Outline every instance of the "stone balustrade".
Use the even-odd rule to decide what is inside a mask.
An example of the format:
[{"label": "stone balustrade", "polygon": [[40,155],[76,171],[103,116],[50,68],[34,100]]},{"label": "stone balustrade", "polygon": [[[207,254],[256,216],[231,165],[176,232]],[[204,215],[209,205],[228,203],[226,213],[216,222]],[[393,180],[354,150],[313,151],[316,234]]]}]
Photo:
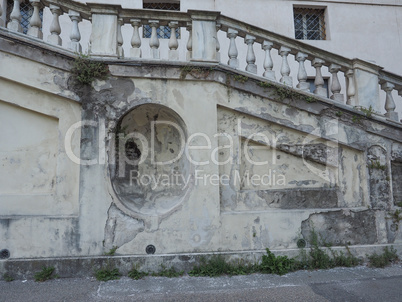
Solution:
[{"label": "stone balustrade", "polygon": [[398,116],[398,112],[395,111],[396,107],[395,100],[394,102],[393,92],[397,92],[398,96],[402,96],[402,77],[398,75],[388,72],[382,70],[379,72],[379,76],[381,88],[385,93],[384,106],[385,112],[386,110],[385,116],[389,119],[396,121],[400,121]]},{"label": "stone balustrade", "polygon": [[[31,0],[34,9],[27,35],[58,46],[62,46],[61,32],[68,29],[70,40],[66,48],[75,53],[82,52],[79,24],[83,19],[91,21],[92,27],[89,51],[91,56],[130,60],[144,60],[193,61],[226,64],[231,68],[238,70],[240,65],[238,48],[243,47],[246,54],[245,61],[245,71],[266,80],[280,83],[323,98],[329,97],[331,101],[349,106],[370,108],[375,112],[385,112],[384,117],[394,121],[399,121],[392,92],[396,91],[402,97],[402,77],[384,71],[378,65],[357,59],[349,59],[290,38],[223,16],[219,12],[191,10],[184,12],[137,9],[123,9],[118,5],[97,4],[91,3],[83,4],[69,0],[64,1],[46,0]],[[0,27],[5,27],[12,32],[23,32],[20,23],[21,16],[19,1],[15,0],[8,24],[0,24]],[[53,14],[48,37],[43,36],[39,9],[43,6],[48,7]],[[161,44],[158,36],[161,26],[170,29],[170,39],[163,45],[168,47],[167,57],[161,57]],[[58,17],[67,13],[71,20],[70,29],[61,28]],[[310,85],[306,65],[309,61],[314,71],[314,90],[310,93]],[[124,41],[121,28],[126,25],[131,26],[132,33],[130,41]],[[326,67],[331,75],[328,90],[324,86],[323,71]],[[152,30],[150,37],[144,38],[143,29],[145,25]],[[256,62],[256,51],[262,52],[264,58],[263,62]],[[297,71],[291,69],[289,62],[293,57],[298,66]],[[226,33],[226,41],[218,41],[218,31]],[[221,43],[228,45],[227,55],[221,52]],[[280,66],[275,66],[273,58],[276,55],[280,57]],[[123,44],[132,46],[128,52],[124,53]],[[189,33],[180,35],[180,40],[176,34],[176,29],[181,33]],[[380,94],[385,94],[385,99],[380,101]],[[291,73],[298,75],[296,79],[292,78]],[[281,76],[276,79],[275,71]],[[245,43],[238,43],[241,38]],[[0,14],[3,11],[0,5]]]}]

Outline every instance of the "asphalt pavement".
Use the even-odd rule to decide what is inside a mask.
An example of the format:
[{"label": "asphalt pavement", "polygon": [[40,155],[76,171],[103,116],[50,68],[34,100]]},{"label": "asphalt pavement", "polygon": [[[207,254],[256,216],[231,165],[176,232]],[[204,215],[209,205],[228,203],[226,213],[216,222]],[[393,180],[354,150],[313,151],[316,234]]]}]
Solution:
[{"label": "asphalt pavement", "polygon": [[127,277],[123,277],[119,280],[104,282],[98,281],[94,278],[70,278],[50,280],[45,282],[36,282],[32,280],[18,280],[10,282],[0,281],[0,301],[10,301],[14,302],[23,301],[126,301],[145,301],[149,302],[162,301],[182,301],[199,302],[217,301],[221,302],[228,301],[349,301],[368,301],[383,302],[402,301],[402,265],[398,264],[384,269],[374,269],[363,266],[352,268],[337,268],[329,270],[301,271],[287,274],[283,276],[273,275],[254,274],[246,276],[220,277],[213,278],[184,276],[176,278],[154,277],[146,277],[140,280],[133,280]]}]

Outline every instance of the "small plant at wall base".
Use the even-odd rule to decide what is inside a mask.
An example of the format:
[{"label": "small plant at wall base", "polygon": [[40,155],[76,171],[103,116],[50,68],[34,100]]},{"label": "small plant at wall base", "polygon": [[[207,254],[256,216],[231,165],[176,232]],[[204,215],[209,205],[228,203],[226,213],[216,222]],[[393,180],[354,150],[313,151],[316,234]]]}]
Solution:
[{"label": "small plant at wall base", "polygon": [[391,264],[394,263],[399,260],[397,253],[396,255],[396,251],[392,246],[389,250],[386,246],[383,251],[383,254],[377,255],[379,254],[374,253],[371,255],[366,255],[369,261],[369,266],[371,267],[382,268]]},{"label": "small plant at wall base", "polygon": [[168,269],[163,265],[161,265],[161,270],[158,272],[156,272],[152,273],[152,276],[164,277],[168,277],[169,278],[182,276],[184,273],[184,271],[176,271],[175,268],[172,267]]},{"label": "small plant at wall base", "polygon": [[149,275],[148,273],[140,271],[135,267],[133,267],[128,273],[128,277],[135,280],[138,280]]},{"label": "small plant at wall base", "polygon": [[4,273],[3,275],[3,279],[7,282],[15,281],[14,280],[14,278],[8,273]]},{"label": "small plant at wall base", "polygon": [[91,60],[88,56],[80,54],[75,58],[71,72],[73,79],[77,82],[83,85],[89,85],[96,79],[104,80],[108,78],[109,70],[108,65],[103,62]]},{"label": "small plant at wall base", "polygon": [[42,267],[42,271],[35,273],[34,278],[36,282],[43,282],[47,280],[48,280],[59,277],[57,275],[53,275],[55,268],[53,267],[44,267],[46,266]]},{"label": "small plant at wall base", "polygon": [[[319,239],[319,234],[313,229],[310,233],[310,251],[308,252],[304,249],[300,249],[299,257],[295,261],[294,265],[294,269],[327,269],[336,267],[340,266],[347,267],[352,267],[361,264],[361,260],[352,255],[348,247],[346,246],[347,253],[339,252],[339,253],[331,249],[330,245],[322,240]],[[325,250],[321,247],[326,246]]]},{"label": "small plant at wall base", "polygon": [[194,266],[192,270],[188,273],[190,276],[199,277],[205,276],[208,277],[215,277],[223,275],[230,275],[228,276],[237,275],[244,275],[253,273],[258,272],[258,265],[248,264],[243,262],[235,263],[230,263],[226,261],[222,255],[216,255],[207,260],[205,258],[201,258],[199,265]]},{"label": "small plant at wall base", "polygon": [[120,279],[121,275],[118,269],[116,268],[112,269],[106,268],[105,269],[101,269],[97,271],[96,270],[95,276],[98,281],[104,281],[115,280]]},{"label": "small plant at wall base", "polygon": [[294,264],[295,260],[286,256],[275,256],[268,248],[266,249],[267,255],[262,255],[262,260],[260,266],[259,265],[260,272],[265,273],[282,275],[294,270]]}]

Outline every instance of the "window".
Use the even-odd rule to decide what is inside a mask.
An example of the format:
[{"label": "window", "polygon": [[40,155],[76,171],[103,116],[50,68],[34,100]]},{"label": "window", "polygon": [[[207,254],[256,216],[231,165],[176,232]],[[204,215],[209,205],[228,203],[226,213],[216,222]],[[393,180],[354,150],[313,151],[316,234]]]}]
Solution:
[{"label": "window", "polygon": [[[33,7],[30,3],[29,0],[22,0],[20,4],[21,20],[21,24],[23,31],[23,33],[27,33],[29,26],[29,21],[33,13]],[[7,10],[6,17],[7,23],[11,20],[10,17],[12,10],[13,10],[14,2],[13,0],[7,0]],[[40,9],[39,13],[40,15],[41,21],[43,21],[43,9]]]},{"label": "window", "polygon": [[[146,9],[167,10],[176,11],[180,11],[180,2],[145,2],[144,0],[143,4],[143,8]],[[171,28],[168,26],[160,26],[157,30],[157,34],[158,38],[165,39],[169,39],[171,34]],[[143,30],[143,37],[146,38],[150,38],[152,33],[152,28],[148,25],[144,25]],[[180,38],[180,29],[176,27],[176,38]]]},{"label": "window", "polygon": [[299,8],[294,8],[294,15],[295,37],[296,39],[307,40],[326,40],[325,25],[324,15],[325,13],[325,9]]}]

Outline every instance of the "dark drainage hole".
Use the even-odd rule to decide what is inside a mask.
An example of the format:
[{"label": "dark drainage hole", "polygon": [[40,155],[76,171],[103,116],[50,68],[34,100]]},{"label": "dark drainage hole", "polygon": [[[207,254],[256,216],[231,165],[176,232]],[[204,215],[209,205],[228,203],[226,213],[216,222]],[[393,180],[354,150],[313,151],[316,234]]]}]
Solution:
[{"label": "dark drainage hole", "polygon": [[156,250],[156,249],[154,245],[148,245],[145,250],[146,250],[146,253],[149,254],[154,254]]},{"label": "dark drainage hole", "polygon": [[10,257],[10,253],[9,250],[5,249],[1,249],[3,250],[0,250],[0,259],[6,259]]},{"label": "dark drainage hole", "polygon": [[297,240],[297,247],[300,248],[305,248],[306,246],[306,241],[304,239],[301,239]]}]

